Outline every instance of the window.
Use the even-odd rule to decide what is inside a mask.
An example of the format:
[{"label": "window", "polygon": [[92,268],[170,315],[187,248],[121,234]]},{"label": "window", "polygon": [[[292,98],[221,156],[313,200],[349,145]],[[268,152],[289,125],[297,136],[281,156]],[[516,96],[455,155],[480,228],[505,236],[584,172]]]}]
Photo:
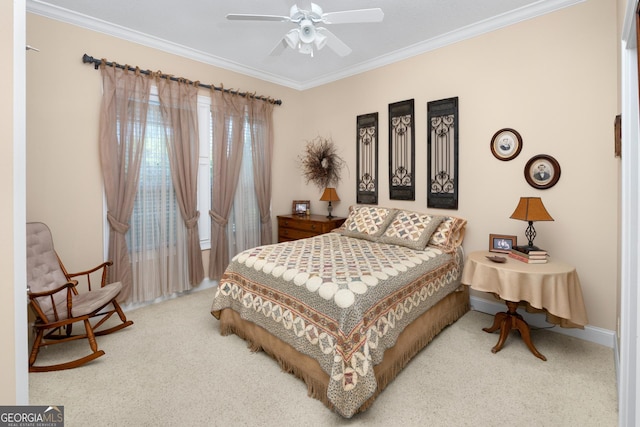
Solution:
[{"label": "window", "polygon": [[130,228],[126,236],[127,242],[130,252],[135,253],[145,249],[150,250],[174,240],[173,236],[180,231],[183,225],[173,186],[164,135],[164,129],[157,96],[152,96],[147,115],[147,122],[138,189],[130,222]]},{"label": "window", "polygon": [[141,162],[137,192],[130,221],[130,227],[125,236],[128,245],[132,269],[133,284],[132,293],[132,303],[142,303],[189,289],[188,262],[186,231],[175,193],[170,168],[166,140],[171,135],[166,135],[157,95],[151,95],[148,109],[144,145]]},{"label": "window", "polygon": [[[128,231],[125,236],[131,257],[133,278],[132,303],[151,301],[159,297],[190,288],[187,268],[186,230],[174,191],[166,145],[166,137],[156,90],[152,88],[147,117],[145,139],[138,188]],[[228,232],[229,252],[231,256],[243,250],[260,244],[260,217],[254,186],[251,135],[246,116],[243,155],[239,180],[227,227]],[[199,230],[202,250],[210,248],[211,220],[209,213],[211,205],[212,164],[213,123],[209,97],[201,96],[198,100],[198,115],[200,150],[198,177],[198,190]]]},{"label": "window", "polygon": [[245,120],[245,125],[243,155],[240,174],[233,204],[229,217],[228,230],[229,254],[232,256],[246,249],[252,248],[260,245],[260,214],[255,193],[253,169],[251,136],[248,122]]},{"label": "window", "polygon": [[[248,117],[245,117],[243,155],[240,174],[232,208],[230,214],[227,229],[228,233],[229,253],[232,256],[246,249],[260,245],[260,214],[255,193],[251,141],[251,135],[248,123]],[[213,174],[212,155],[213,125],[210,108],[210,98],[202,96],[198,98],[198,112],[200,151],[198,192],[199,228],[201,246],[203,250],[210,249],[211,221],[209,214],[211,203],[211,196],[210,185],[216,185],[210,181]]]}]

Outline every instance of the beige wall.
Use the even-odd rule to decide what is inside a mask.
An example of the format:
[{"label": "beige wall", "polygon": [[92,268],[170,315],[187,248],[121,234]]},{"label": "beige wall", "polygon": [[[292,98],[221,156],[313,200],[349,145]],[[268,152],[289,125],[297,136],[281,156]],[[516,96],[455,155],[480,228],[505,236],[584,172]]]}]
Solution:
[{"label": "beige wall", "polygon": [[3,279],[0,283],[0,333],[3,343],[3,349],[0,353],[0,376],[2,384],[0,388],[0,404],[16,404],[16,371],[14,338],[15,334],[14,279],[13,202],[14,191],[13,164],[14,119],[13,110],[13,47],[14,43],[13,30],[13,2],[0,2],[0,55],[3,59],[0,65],[0,119],[0,149],[2,153],[0,157],[0,193],[4,202],[0,205],[0,235],[2,235],[2,244],[0,244],[0,269]]},{"label": "beige wall", "polygon": [[[335,204],[334,213],[345,215],[349,205],[355,203],[355,121],[358,114],[380,112],[380,204],[406,207],[426,211],[426,102],[458,95],[460,123],[459,210],[452,212],[469,220],[464,246],[467,252],[487,248],[489,233],[513,234],[523,241],[526,223],[509,219],[520,196],[540,196],[555,221],[535,224],[538,235],[535,243],[549,250],[552,256],[575,265],[579,274],[591,326],[615,330],[617,289],[619,160],[613,157],[613,121],[618,109],[617,84],[617,18],[615,4],[608,0],[590,1],[366,73],[305,92],[306,132],[300,137],[309,139],[318,134],[331,135],[349,164],[349,173],[337,189],[342,201]],[[415,98],[416,134],[416,202],[401,202],[388,200],[388,103]],[[528,159],[537,154],[550,154],[560,162],[562,173],[558,184],[550,189],[537,191],[524,181],[523,170]],[[516,128],[524,138],[523,150],[515,160],[500,162],[490,153],[489,142],[494,132],[505,127]],[[316,188],[302,185],[290,198],[311,198],[314,212],[326,209]],[[289,150],[292,163],[296,147]]]},{"label": "beige wall", "polygon": [[[96,144],[100,95],[100,74],[80,61],[83,53],[214,83],[281,98],[284,105],[275,109],[276,140],[273,183],[273,214],[288,213],[292,199],[311,199],[313,212],[325,212],[318,189],[304,184],[296,162],[306,141],[318,135],[332,136],[349,166],[338,189],[342,201],[335,205],[335,213],[345,215],[349,205],[355,203],[355,121],[357,114],[380,112],[380,205],[392,205],[426,211],[426,102],[457,95],[460,100],[460,209],[451,213],[469,219],[465,250],[487,249],[488,233],[516,234],[523,240],[525,223],[508,219],[520,196],[540,195],[556,222],[536,224],[538,244],[547,248],[553,256],[576,265],[581,278],[591,325],[613,330],[615,326],[618,198],[618,160],[613,157],[612,122],[617,110],[616,11],[608,0],[591,1],[354,77],[303,92],[296,91],[34,15],[27,15],[28,42],[41,48],[40,54],[27,57],[27,219],[47,221],[55,233],[57,248],[71,269],[90,265],[103,256],[102,225],[102,189]],[[387,181],[387,113],[388,103],[415,98],[416,120],[417,193],[415,202],[389,201]],[[531,188],[523,179],[523,167],[531,156],[543,153],[553,155],[562,165],[562,178],[554,188],[542,191]],[[495,130],[512,126],[524,136],[524,148],[519,157],[509,162],[500,162],[490,154],[489,141]]]}]

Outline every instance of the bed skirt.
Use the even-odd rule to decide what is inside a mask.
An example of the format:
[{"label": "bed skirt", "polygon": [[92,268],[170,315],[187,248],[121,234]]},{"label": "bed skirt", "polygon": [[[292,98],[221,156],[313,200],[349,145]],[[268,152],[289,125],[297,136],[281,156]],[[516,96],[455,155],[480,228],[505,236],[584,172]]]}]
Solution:
[{"label": "bed skirt", "polygon": [[[375,392],[355,413],[363,412],[372,405],[375,399],[419,351],[425,347],[438,333],[464,315],[470,308],[468,286],[461,285],[458,289],[445,297],[413,322],[400,334],[395,345],[385,351],[382,362],[374,367],[377,388]],[[319,400],[333,411],[333,406],[326,396],[329,382],[329,375],[323,371],[317,361],[297,351],[291,346],[250,321],[243,320],[238,313],[228,308],[214,314],[220,321],[220,331],[222,335],[235,334],[247,341],[251,351],[264,351],[276,360],[284,371],[291,373],[306,383],[309,396]]]}]

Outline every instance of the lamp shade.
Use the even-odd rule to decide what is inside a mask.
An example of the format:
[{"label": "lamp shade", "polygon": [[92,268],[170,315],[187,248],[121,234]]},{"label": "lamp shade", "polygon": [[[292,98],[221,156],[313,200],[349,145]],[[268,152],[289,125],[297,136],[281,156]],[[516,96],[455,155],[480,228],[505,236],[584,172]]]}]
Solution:
[{"label": "lamp shade", "polygon": [[554,221],[554,220],[547,211],[542,202],[540,197],[521,197],[517,206],[510,218],[525,221]]},{"label": "lamp shade", "polygon": [[330,187],[326,187],[320,199],[320,201],[327,201],[331,202],[332,201],[339,201],[340,199],[337,193],[335,188]]}]

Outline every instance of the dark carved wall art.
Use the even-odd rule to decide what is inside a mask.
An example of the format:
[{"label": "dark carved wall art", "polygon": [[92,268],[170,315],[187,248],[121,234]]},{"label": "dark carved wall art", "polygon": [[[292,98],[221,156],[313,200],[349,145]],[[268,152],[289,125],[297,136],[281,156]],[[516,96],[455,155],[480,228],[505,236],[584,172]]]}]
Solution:
[{"label": "dark carved wall art", "polygon": [[415,200],[415,178],[414,174],[415,166],[415,134],[414,111],[414,100],[413,99],[389,104],[389,177],[390,199],[403,200]]},{"label": "dark carved wall art", "polygon": [[428,145],[428,157],[427,161],[428,169],[428,183],[427,206],[433,208],[458,209],[458,97],[454,97],[427,103]]},{"label": "dark carved wall art", "polygon": [[370,204],[378,204],[378,112],[357,116],[357,203]]}]

